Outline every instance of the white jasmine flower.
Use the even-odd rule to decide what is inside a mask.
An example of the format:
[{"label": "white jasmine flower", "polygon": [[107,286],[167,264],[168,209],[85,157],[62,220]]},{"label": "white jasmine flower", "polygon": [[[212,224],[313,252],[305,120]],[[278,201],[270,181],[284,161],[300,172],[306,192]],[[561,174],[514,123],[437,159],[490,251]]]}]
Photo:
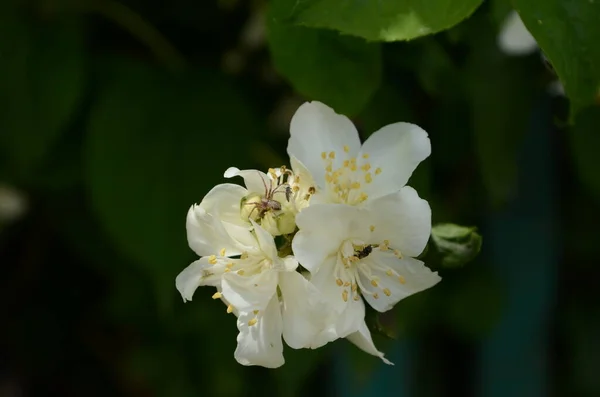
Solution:
[{"label": "white jasmine flower", "polygon": [[377,311],[384,312],[390,309],[400,300],[434,285],[441,280],[437,273],[430,270],[416,257],[421,253],[428,241],[431,231],[431,212],[427,202],[419,198],[415,190],[406,186],[398,191],[369,201],[367,205],[359,207],[342,204],[315,204],[303,210],[296,218],[299,229],[293,240],[293,251],[299,262],[312,274],[311,281],[332,306],[337,315],[336,330],[339,338],[354,334],[350,339],[365,351],[384,357],[374,347],[364,323],[364,299]]},{"label": "white jasmine flower", "polygon": [[176,286],[184,300],[191,300],[197,287],[205,285],[218,287],[213,299],[221,299],[227,303],[227,312],[238,316],[237,325],[240,332],[237,339],[238,345],[234,355],[237,361],[244,365],[258,365],[274,368],[284,364],[282,336],[292,348],[318,347],[332,340],[335,336],[334,330],[327,330],[327,306],[320,301],[320,294],[302,275],[296,272],[297,262],[292,256],[279,257],[273,237],[253,220],[247,221],[240,216],[240,199],[247,190],[237,185],[221,184],[212,189],[199,205],[190,207],[186,223],[189,245],[201,258],[191,264],[176,277]]},{"label": "white jasmine flower", "polygon": [[356,128],[347,117],[335,113],[333,109],[319,102],[314,101],[302,104],[291,120],[288,154],[293,157],[310,172],[316,184],[316,193],[310,203],[340,203],[352,205],[362,205],[369,199],[374,199],[397,191],[405,185],[418,164],[430,155],[431,149],[427,133],[418,126],[408,123],[396,123],[385,126],[373,134],[361,145]]}]

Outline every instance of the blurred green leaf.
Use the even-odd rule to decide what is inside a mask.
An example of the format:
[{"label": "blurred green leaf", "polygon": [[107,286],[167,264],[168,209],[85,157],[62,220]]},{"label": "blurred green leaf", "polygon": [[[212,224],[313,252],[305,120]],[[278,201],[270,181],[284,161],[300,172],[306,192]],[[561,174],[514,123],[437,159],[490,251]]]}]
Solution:
[{"label": "blurred green leaf", "polygon": [[339,112],[349,116],[356,115],[365,107],[381,83],[381,53],[379,44],[367,42],[359,38],[341,35],[331,31],[284,25],[274,22],[274,18],[269,18],[268,31],[268,38],[272,59],[276,68],[291,84],[297,91],[306,97],[324,102]]},{"label": "blurred green leaf", "polygon": [[441,266],[449,268],[461,267],[473,260],[479,254],[482,244],[482,238],[475,227],[468,227],[451,224],[437,224],[432,229],[431,239],[433,243],[433,247],[429,246],[427,250],[435,250],[439,256]]},{"label": "blurred green leaf", "polygon": [[512,0],[512,4],[519,14],[527,28],[535,38],[541,48],[552,64],[564,87],[567,95],[571,101],[571,120],[582,107],[593,104],[600,95],[600,47],[598,43],[600,39],[600,2],[592,0],[585,1],[555,0]]},{"label": "blurred green leaf", "polygon": [[426,2],[421,0],[388,0],[366,1],[328,0],[308,0],[304,1],[288,0],[278,0],[279,6],[273,16],[278,22],[321,28],[326,28],[376,41],[389,41],[408,40],[450,28],[469,16],[481,4],[483,0],[431,0]]},{"label": "blurred green leaf", "polygon": [[501,285],[489,266],[471,266],[453,277],[447,275],[439,287],[442,296],[440,312],[450,326],[457,332],[468,338],[482,338],[495,327],[500,318],[504,305],[504,293]]},{"label": "blurred green leaf", "polygon": [[517,155],[527,128],[535,99],[542,85],[532,77],[541,65],[536,56],[527,58],[513,58],[503,55],[496,46],[495,33],[486,29],[477,37],[473,36],[472,52],[467,64],[466,88],[471,110],[471,123],[473,130],[479,169],[492,206],[498,207],[504,204],[516,193],[517,171]]},{"label": "blurred green leaf", "polygon": [[600,120],[600,106],[586,108],[577,115],[574,125],[568,133],[573,159],[580,179],[590,192],[594,194],[596,198],[600,200],[600,157],[598,157],[598,149],[600,146],[600,136],[599,132]]},{"label": "blurred green leaf", "polygon": [[160,305],[165,306],[175,297],[174,278],[194,256],[186,243],[185,220],[188,208],[199,201],[215,185],[223,182],[223,172],[230,166],[244,166],[249,155],[249,144],[257,132],[257,122],[249,109],[233,88],[217,74],[200,71],[175,76],[138,64],[117,64],[110,68],[110,77],[101,91],[92,111],[86,145],[86,165],[91,199],[101,222],[120,248],[143,267],[155,281]]},{"label": "blurred green leaf", "polygon": [[83,90],[85,79],[82,28],[77,20],[64,19],[47,21],[40,23],[27,18],[16,10],[5,7],[0,11],[0,132],[0,153],[7,157],[18,178],[27,178],[46,154],[59,136],[75,110]]}]

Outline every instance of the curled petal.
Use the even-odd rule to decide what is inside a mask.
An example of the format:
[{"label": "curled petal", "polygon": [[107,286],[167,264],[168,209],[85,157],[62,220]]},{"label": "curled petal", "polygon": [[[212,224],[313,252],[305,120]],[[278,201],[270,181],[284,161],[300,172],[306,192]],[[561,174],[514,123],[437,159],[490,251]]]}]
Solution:
[{"label": "curled petal", "polygon": [[348,336],[347,339],[358,347],[362,350],[372,355],[379,357],[385,363],[389,365],[395,365],[385,358],[383,353],[377,350],[372,339],[370,332],[364,320],[360,326],[358,331]]},{"label": "curled petal", "polygon": [[235,167],[230,167],[225,171],[224,176],[226,178],[231,178],[237,176],[241,176],[244,180],[245,185],[249,193],[258,193],[262,195],[266,193],[270,186],[270,183],[272,188],[272,182],[268,176],[264,173],[260,171],[256,170],[240,170]]},{"label": "curled petal", "polygon": [[195,261],[183,270],[176,278],[176,287],[182,296],[184,301],[191,301],[196,288],[202,285],[211,285],[215,286],[219,284],[220,279],[220,275],[216,275],[211,272],[213,265],[209,264],[207,256]]}]

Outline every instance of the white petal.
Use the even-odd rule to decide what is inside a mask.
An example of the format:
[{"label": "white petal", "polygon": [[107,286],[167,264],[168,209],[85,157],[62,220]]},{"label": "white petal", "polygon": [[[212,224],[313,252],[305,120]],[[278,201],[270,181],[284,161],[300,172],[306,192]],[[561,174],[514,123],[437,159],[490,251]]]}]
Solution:
[{"label": "white petal", "polygon": [[264,195],[269,188],[269,184],[273,183],[268,176],[264,173],[260,171],[256,170],[240,170],[234,167],[231,167],[225,171],[224,177],[229,178],[237,176],[241,176],[244,180],[245,185],[247,189],[250,193],[258,193]]},{"label": "white petal", "polygon": [[347,339],[358,347],[362,350],[370,354],[378,357],[382,359],[385,364],[391,365],[395,365],[385,358],[383,353],[377,350],[374,344],[369,330],[364,320],[360,326],[358,331],[348,336]]},{"label": "white petal", "polygon": [[[431,152],[431,147],[428,135],[423,129],[416,125],[408,123],[399,122],[385,126],[371,135],[365,142],[361,150],[358,162],[359,167],[366,163],[370,164],[372,172],[372,183],[362,183],[364,192],[372,199],[397,191],[405,185],[420,162],[427,158]],[[364,159],[362,155],[368,155],[368,158]]]},{"label": "white petal", "polygon": [[[314,101],[305,103],[298,108],[291,121],[290,132],[290,137],[287,150],[290,157],[295,157],[306,166],[319,186],[324,187],[325,164],[320,153],[334,151],[339,159],[345,153],[351,156],[355,156],[360,147],[359,135],[354,125],[347,117],[338,114],[331,108],[319,102]],[[346,145],[349,152],[343,151]]]},{"label": "white petal", "polygon": [[392,248],[400,250],[403,255],[416,257],[424,250],[431,233],[431,210],[428,202],[420,198],[412,187],[406,186],[398,192],[380,198],[369,203],[368,207],[370,211],[371,220],[375,228],[368,243],[380,243],[384,240],[389,240]]},{"label": "white petal", "polygon": [[315,182],[310,172],[303,163],[294,156],[290,156],[290,165],[293,171],[295,176],[299,176],[301,189],[302,190],[308,189],[311,186],[315,186]]},{"label": "white petal", "polygon": [[237,246],[235,241],[231,238],[219,220],[197,205],[193,205],[188,212],[186,220],[186,228],[188,244],[199,256],[204,256],[216,254],[220,249],[225,248],[229,255],[237,255],[241,254],[241,249]]},{"label": "white petal", "polygon": [[251,276],[246,276],[240,275],[235,272],[229,272],[224,274],[222,280],[222,294],[233,307],[242,312],[256,310],[264,310],[270,300],[276,293],[278,278],[277,272],[271,271],[265,271]]},{"label": "white petal", "polygon": [[295,177],[299,179],[298,188],[299,186],[299,191],[296,197],[296,207],[297,211],[300,211],[308,206],[312,199],[305,200],[306,195],[312,186],[316,191],[317,185],[313,177],[310,172],[305,166],[305,165],[293,156],[290,156],[290,164],[295,176]]},{"label": "white petal", "polygon": [[296,216],[296,222],[299,229],[292,242],[293,251],[300,264],[311,272],[317,271],[321,263],[329,256],[336,253],[342,242],[351,237],[364,239],[369,236],[369,221],[367,217],[367,212],[360,208],[341,204],[315,204],[306,208]]},{"label": "white petal", "polygon": [[261,251],[265,257],[275,262],[278,258],[277,249],[273,236],[269,233],[263,228],[255,222],[251,221],[252,225],[253,225],[256,238]]},{"label": "white petal", "polygon": [[282,296],[283,336],[287,344],[294,349],[307,348],[318,348],[336,339],[335,325],[332,320],[333,311],[323,299],[317,289],[298,272],[280,272],[279,284]]},{"label": "white petal", "polygon": [[503,52],[509,55],[526,55],[532,53],[539,48],[535,39],[527,29],[519,15],[516,11],[512,11],[506,18],[501,29],[498,39],[498,45]]},{"label": "white petal", "polygon": [[344,309],[337,319],[336,324],[336,332],[339,337],[343,338],[355,332],[359,329],[361,323],[364,323],[365,313],[365,306],[363,300],[359,297],[358,301],[350,298],[345,304]]},{"label": "white petal", "polygon": [[[340,275],[335,274],[336,266],[344,266],[340,263],[337,263],[338,259],[334,257],[330,257],[324,263],[320,270],[311,276],[310,282],[317,288],[334,312],[332,321],[335,323],[336,332],[338,337],[345,337],[349,334],[355,332],[359,328],[360,322],[364,320],[365,312],[364,302],[358,296],[358,300],[353,300],[353,294],[350,286],[347,287],[338,285],[336,281],[339,276],[345,281],[351,280],[349,273],[344,273]],[[344,296],[344,290],[348,293]]]},{"label": "white petal", "polygon": [[[279,301],[275,295],[270,301],[265,311],[255,316],[252,312],[246,313],[240,313],[237,323],[240,332],[237,338],[238,345],[234,354],[235,359],[241,364],[246,366],[257,365],[269,368],[277,368],[284,364],[283,349],[283,345],[281,337],[282,331],[282,321]],[[254,317],[258,321],[253,325],[248,324]]]},{"label": "white petal", "polygon": [[[366,286],[373,292],[377,292],[378,299],[374,299],[371,294],[363,294],[363,296],[372,307],[378,311],[383,312],[391,309],[399,301],[411,295],[429,288],[441,281],[441,277],[436,272],[432,272],[422,261],[413,258],[407,257],[400,259],[394,256],[392,252],[386,251],[374,250],[373,253],[363,260],[365,263],[358,266],[368,268],[371,277],[366,277],[364,272],[359,271],[362,284]],[[374,287],[370,284],[373,277],[377,282],[378,286]]]},{"label": "white petal", "polygon": [[207,271],[212,265],[208,263],[208,258],[205,257],[195,261],[183,270],[176,278],[176,287],[182,296],[184,301],[191,301],[195,290],[201,285],[209,285],[218,284],[220,278],[211,278],[207,280]]},{"label": "white petal", "polygon": [[242,198],[249,193],[246,189],[238,185],[229,184],[220,184],[211,189],[207,195],[203,199],[199,206],[208,213],[218,218],[219,220],[248,228],[248,224],[241,219],[240,212],[240,205]]}]

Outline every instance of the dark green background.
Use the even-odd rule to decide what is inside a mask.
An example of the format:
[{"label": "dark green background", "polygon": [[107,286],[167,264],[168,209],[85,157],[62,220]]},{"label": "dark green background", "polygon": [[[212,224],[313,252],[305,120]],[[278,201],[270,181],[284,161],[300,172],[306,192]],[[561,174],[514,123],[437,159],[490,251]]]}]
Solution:
[{"label": "dark green background", "polygon": [[[219,182],[226,167],[263,168],[285,164],[289,119],[305,99],[319,99],[354,118],[363,138],[391,121],[416,122],[429,132],[434,151],[409,182],[432,204],[434,221],[478,225],[502,212],[519,191],[517,176],[528,162],[517,163],[535,104],[549,103],[555,168],[550,172],[559,205],[552,214],[560,228],[560,246],[547,247],[560,255],[557,290],[552,291],[549,357],[551,390],[558,396],[599,396],[600,382],[592,369],[600,367],[600,351],[590,344],[599,333],[600,303],[597,294],[600,210],[599,107],[582,110],[569,128],[566,98],[547,95],[545,86],[555,78],[537,53],[521,57],[507,57],[496,48],[496,37],[507,8],[502,1],[486,2],[472,17],[448,31],[406,42],[380,44],[311,28],[273,25],[258,18],[257,27],[271,26],[268,45],[264,34],[251,42],[248,25],[265,10],[263,2],[178,0],[75,1],[51,0],[21,2],[6,0],[0,6],[0,181],[17,187],[26,195],[30,209],[20,220],[0,226],[0,393],[11,385],[23,390],[25,396],[180,396],[327,395],[326,384],[334,388],[333,361],[342,352],[350,351],[356,373],[346,375],[363,383],[383,365],[342,340],[317,351],[287,351],[285,366],[277,370],[242,367],[233,360],[236,331],[234,319],[219,302],[211,301],[212,289],[199,289],[193,302],[184,304],[174,286],[175,276],[195,258],[184,239],[186,210]],[[452,390],[469,390],[474,377],[449,377],[440,363],[450,361],[462,368],[472,365],[471,348],[494,330],[505,307],[506,286],[490,264],[485,233],[483,255],[463,269],[439,269],[444,279],[438,287],[403,301],[385,320],[400,338],[422,339],[429,365],[415,375],[414,384],[437,384],[424,395],[454,395]],[[389,349],[392,342],[376,339],[382,350]],[[511,246],[502,260],[511,261]]]}]

